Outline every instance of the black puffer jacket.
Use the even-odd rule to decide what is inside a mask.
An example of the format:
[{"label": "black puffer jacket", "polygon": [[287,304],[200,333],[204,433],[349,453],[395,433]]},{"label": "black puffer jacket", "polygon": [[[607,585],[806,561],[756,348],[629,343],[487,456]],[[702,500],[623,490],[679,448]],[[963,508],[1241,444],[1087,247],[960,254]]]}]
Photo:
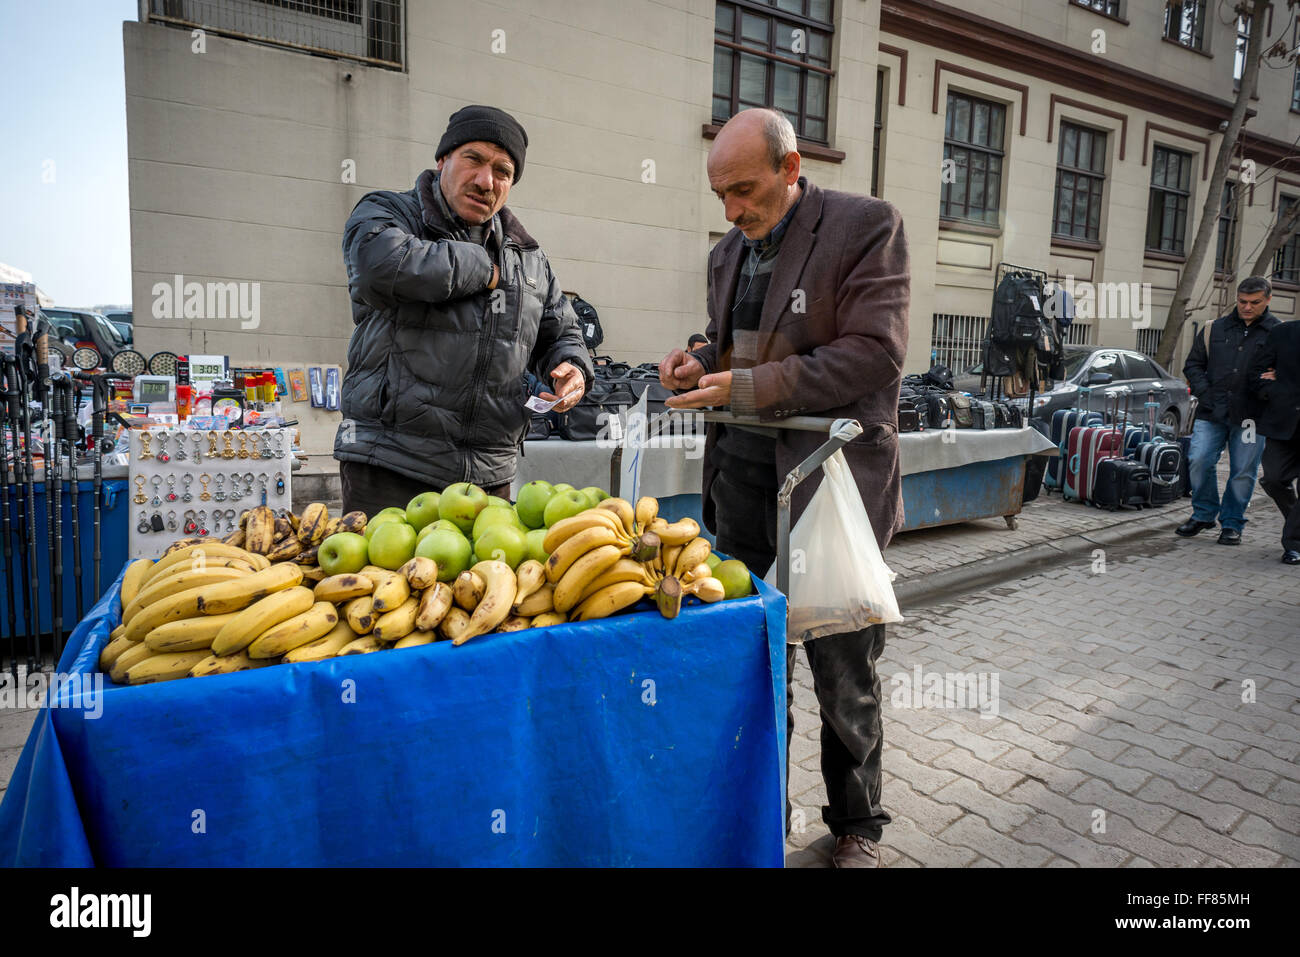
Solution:
[{"label": "black puffer jacket", "polygon": [[348,351],[348,369],[342,385],[342,423],[336,438],[334,458],[379,466],[427,482],[433,490],[464,480],[488,487],[513,480],[517,453],[527,429],[525,369],[550,386],[549,373],[564,360],[581,369],[589,387],[594,374],[575,315],[539,246],[506,207],[498,213],[494,227],[500,277],[497,288],[489,291],[493,261],[487,247],[456,239],[435,198],[436,173],[426,169],[410,192],[371,192],[358,203],[346,224],[343,242],[355,328]]},{"label": "black puffer jacket", "polygon": [[1251,390],[1250,371],[1256,352],[1267,338],[1268,331],[1278,324],[1279,320],[1267,310],[1249,326],[1241,319],[1235,307],[1229,314],[1211,322],[1208,335],[1209,347],[1207,351],[1205,329],[1198,330],[1184,365],[1183,374],[1198,402],[1196,417],[1238,427],[1247,419],[1257,419],[1260,409],[1260,401]]}]

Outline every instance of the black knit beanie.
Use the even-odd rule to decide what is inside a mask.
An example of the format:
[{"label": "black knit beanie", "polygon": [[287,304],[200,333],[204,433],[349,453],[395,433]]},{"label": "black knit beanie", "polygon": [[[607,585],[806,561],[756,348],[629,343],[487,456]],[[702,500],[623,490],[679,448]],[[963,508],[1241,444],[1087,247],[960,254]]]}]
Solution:
[{"label": "black knit beanie", "polygon": [[525,130],[512,116],[501,110],[490,106],[472,105],[461,108],[450,116],[449,124],[438,145],[434,160],[439,160],[463,144],[475,141],[491,142],[503,148],[511,157],[514,163],[513,183],[517,183],[521,179],[528,139]]}]

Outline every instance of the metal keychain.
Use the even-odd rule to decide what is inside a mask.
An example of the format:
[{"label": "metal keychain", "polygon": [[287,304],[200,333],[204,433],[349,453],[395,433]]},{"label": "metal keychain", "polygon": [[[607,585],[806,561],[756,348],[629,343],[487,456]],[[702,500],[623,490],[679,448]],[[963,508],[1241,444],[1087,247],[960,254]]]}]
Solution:
[{"label": "metal keychain", "polygon": [[144,488],[147,479],[142,475],[138,475],[134,480],[136,487],[136,492],[132,499],[134,503],[144,505],[148,500]]},{"label": "metal keychain", "polygon": [[152,458],[151,443],[151,433],[147,431],[142,431],[140,435],[141,447],[141,458]]},{"label": "metal keychain", "polygon": [[261,437],[261,447],[260,458],[267,461],[273,457],[273,453],[271,447],[271,435],[269,431],[263,433]]},{"label": "metal keychain", "polygon": [[161,513],[156,512],[151,516],[150,523],[151,530],[155,532],[160,532],[164,530],[165,526]]},{"label": "metal keychain", "polygon": [[211,500],[212,496],[208,489],[208,486],[212,479],[208,473],[202,473],[199,480],[202,486],[202,490],[199,496],[201,501],[207,501]]},{"label": "metal keychain", "polygon": [[195,464],[201,464],[203,459],[202,450],[202,433],[197,431],[193,435],[194,451],[193,456]]},{"label": "metal keychain", "polygon": [[215,477],[216,490],[212,495],[212,499],[219,502],[225,500],[227,496],[224,488],[225,476],[223,473],[218,473]]},{"label": "metal keychain", "polygon": [[169,462],[171,457],[166,451],[166,446],[169,435],[165,432],[160,432],[157,437],[159,446],[159,450],[155,457],[158,462],[165,463]]},{"label": "metal keychain", "polygon": [[175,510],[168,510],[166,525],[168,531],[174,532],[178,529],[178,525]]},{"label": "metal keychain", "polygon": [[174,458],[177,461],[184,461],[188,458],[185,449],[186,435],[182,432],[176,433],[177,449]]},{"label": "metal keychain", "polygon": [[217,449],[218,441],[218,433],[214,430],[208,433],[208,447],[207,454],[209,458],[215,458],[220,456]]},{"label": "metal keychain", "polygon": [[200,536],[206,536],[210,533],[208,528],[206,526],[207,518],[207,514],[206,510],[200,510],[198,514],[198,523],[199,525],[197,533]]},{"label": "metal keychain", "polygon": [[247,434],[241,431],[238,435],[239,449],[237,454],[240,459],[246,459],[250,457],[250,453],[248,449],[248,438]]},{"label": "metal keychain", "polygon": [[168,491],[165,497],[166,501],[171,502],[177,501],[178,496],[176,492],[176,478],[175,473],[167,476]]},{"label": "metal keychain", "polygon": [[278,431],[275,437],[275,458],[280,458],[284,457],[284,448],[283,444],[284,440],[284,435],[283,431]]},{"label": "metal keychain", "polygon": [[162,480],[162,476],[157,474],[150,479],[150,484],[154,490],[154,495],[150,502],[155,508],[160,507],[162,503],[160,491]]},{"label": "metal keychain", "polygon": [[137,531],[142,534],[150,532],[151,527],[147,512],[142,510],[140,514],[140,520],[137,526]]},{"label": "metal keychain", "polygon": [[222,434],[224,446],[220,456],[225,459],[233,459],[236,453],[233,447],[234,434],[232,430],[226,429]]},{"label": "metal keychain", "polygon": [[191,490],[191,486],[193,481],[193,475],[187,472],[182,476],[183,490],[181,498],[183,502],[188,503],[192,501],[193,497]]},{"label": "metal keychain", "polygon": [[183,528],[186,534],[194,534],[198,527],[195,509],[189,509],[184,511],[185,522]]}]

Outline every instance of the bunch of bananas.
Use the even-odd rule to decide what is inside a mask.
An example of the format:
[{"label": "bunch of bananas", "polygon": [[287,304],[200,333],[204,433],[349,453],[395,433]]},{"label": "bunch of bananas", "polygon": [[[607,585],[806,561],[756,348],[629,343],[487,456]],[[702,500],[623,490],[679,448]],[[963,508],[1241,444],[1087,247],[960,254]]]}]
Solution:
[{"label": "bunch of bananas", "polygon": [[711,549],[709,542],[699,536],[699,524],[687,517],[671,524],[658,515],[658,500],[649,496],[640,498],[635,506],[620,497],[607,498],[592,508],[555,524],[547,533],[543,547],[549,554],[545,568],[555,610],[579,621],[606,617],[631,606],[649,594],[664,617],[677,617],[685,594],[711,603],[724,597],[723,584],[713,577],[707,562]]}]

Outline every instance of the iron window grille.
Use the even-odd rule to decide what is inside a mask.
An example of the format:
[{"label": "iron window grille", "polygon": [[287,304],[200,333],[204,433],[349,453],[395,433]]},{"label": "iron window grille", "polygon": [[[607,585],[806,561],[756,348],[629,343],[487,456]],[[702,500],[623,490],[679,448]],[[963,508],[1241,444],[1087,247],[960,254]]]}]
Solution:
[{"label": "iron window grille", "polygon": [[[1275,253],[1273,278],[1278,281],[1295,284],[1300,282],[1300,239],[1294,231]],[[1296,197],[1282,196],[1279,201],[1278,215],[1279,221],[1286,216],[1291,207],[1298,201]]]},{"label": "iron window grille", "polygon": [[967,315],[933,314],[931,346],[932,362],[943,364],[958,374],[981,361],[984,340],[989,317]]},{"label": "iron window grille", "polygon": [[1237,184],[1231,181],[1226,181],[1221,196],[1218,224],[1218,233],[1215,260],[1215,271],[1219,273],[1228,273],[1235,269],[1237,217]]},{"label": "iron window grille", "polygon": [[1196,50],[1204,50],[1206,10],[1206,0],[1170,0],[1165,9],[1164,36],[1180,45]]},{"label": "iron window grille", "polygon": [[947,111],[945,120],[944,171],[940,208],[940,219],[972,222],[984,225],[997,225],[999,218],[1005,119],[1005,105],[950,91],[947,97]]},{"label": "iron window grille", "polygon": [[1121,18],[1120,0],[1070,0],[1074,5],[1081,6],[1112,17]]},{"label": "iron window grille", "polygon": [[765,107],[779,110],[791,121],[798,138],[827,145],[830,84],[835,72],[831,69],[831,44],[833,35],[832,0],[730,0],[716,3],[712,117],[715,123],[723,123],[736,113],[751,107]]},{"label": "iron window grille", "polygon": [[1163,328],[1144,328],[1137,330],[1137,350],[1148,357],[1154,359],[1162,338]]},{"label": "iron window grille", "polygon": [[1190,174],[1193,158],[1191,154],[1156,146],[1153,153],[1147,229],[1146,248],[1151,251],[1182,256],[1184,250],[1187,213],[1190,194]]},{"label": "iron window grille", "polygon": [[1061,238],[1098,242],[1105,174],[1106,133],[1063,122],[1060,129],[1053,235]]}]

